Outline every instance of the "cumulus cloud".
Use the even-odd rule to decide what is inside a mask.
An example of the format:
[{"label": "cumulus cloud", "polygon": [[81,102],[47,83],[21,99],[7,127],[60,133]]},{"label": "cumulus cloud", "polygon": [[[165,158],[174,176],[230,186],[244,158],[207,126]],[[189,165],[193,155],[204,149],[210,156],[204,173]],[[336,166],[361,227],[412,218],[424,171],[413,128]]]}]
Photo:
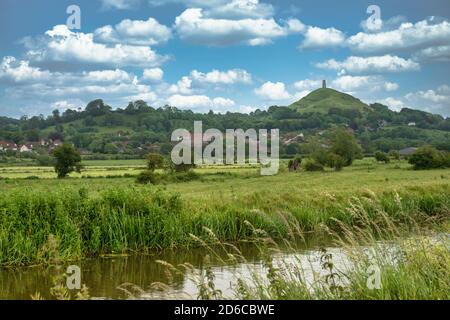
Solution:
[{"label": "cumulus cloud", "polygon": [[99,64],[120,67],[128,66],[141,67],[151,67],[161,64],[166,58],[159,55],[147,46],[136,46],[117,44],[111,46],[104,44],[95,42],[93,34],[89,33],[73,32],[68,29],[66,25],[59,25],[46,32],[46,36],[36,41],[25,41],[30,50],[27,53],[28,58],[33,61],[42,62],[46,61],[71,63],[75,62],[87,64]]},{"label": "cumulus cloud", "polygon": [[256,95],[266,100],[273,101],[277,101],[286,100],[291,98],[291,95],[287,92],[285,84],[281,82],[274,83],[269,81],[265,83],[260,87],[256,89],[255,90]]},{"label": "cumulus cloud", "polygon": [[223,109],[230,108],[236,105],[233,100],[227,98],[219,97],[211,99],[210,97],[203,95],[189,95],[189,96],[177,94],[169,97],[167,101],[169,105],[181,108],[200,109],[204,110],[213,109]]},{"label": "cumulus cloud", "polygon": [[260,45],[270,43],[272,39],[282,37],[292,33],[298,32],[299,26],[301,22],[297,20],[290,20],[283,26],[279,25],[273,18],[262,18],[254,19],[248,18],[235,20],[214,18],[209,18],[204,15],[203,9],[199,8],[191,8],[184,11],[181,15],[176,18],[175,25],[175,29],[182,40],[197,44],[202,44],[216,46],[222,46],[239,44]]},{"label": "cumulus cloud", "polygon": [[410,59],[404,59],[397,56],[386,55],[382,56],[364,57],[351,56],[343,61],[337,61],[332,59],[315,65],[320,68],[338,71],[342,73],[362,73],[373,72],[378,73],[391,72],[395,72],[416,71],[420,69],[420,64]]},{"label": "cumulus cloud", "polygon": [[164,75],[164,71],[160,68],[152,68],[150,69],[144,69],[142,78],[144,81],[157,82],[162,80]]},{"label": "cumulus cloud", "polygon": [[161,6],[170,3],[180,3],[185,4],[186,7],[191,8],[200,8],[204,9],[205,15],[206,17],[231,19],[250,18],[261,18],[273,16],[274,12],[274,7],[270,4],[262,3],[258,0],[210,0],[206,1],[202,0],[149,0],[150,5]]},{"label": "cumulus cloud", "polygon": [[446,116],[450,116],[450,87],[447,85],[442,85],[436,89],[420,90],[415,92],[411,92],[402,97],[390,97],[380,101],[382,103],[390,107],[392,110],[399,111],[404,108],[411,108],[439,114]]},{"label": "cumulus cloud", "polygon": [[166,26],[161,24],[155,19],[150,17],[148,20],[134,20],[126,19],[114,26],[109,25],[99,28],[94,31],[94,40],[105,43],[115,43],[128,44],[142,46],[162,44],[168,41],[172,37],[171,29]]},{"label": "cumulus cloud", "polygon": [[102,7],[105,9],[114,9],[125,10],[134,8],[139,2],[141,0],[101,0],[102,2]]},{"label": "cumulus cloud", "polygon": [[47,71],[42,71],[41,69],[29,66],[29,61],[18,61],[15,57],[8,56],[4,57],[0,65],[0,81],[4,82],[19,83],[24,83],[38,81],[46,80],[50,78],[51,74]]},{"label": "cumulus cloud", "polygon": [[401,24],[399,28],[394,30],[376,33],[366,33],[362,32],[350,37],[347,41],[350,48],[356,51],[365,52],[390,52],[402,50],[414,51],[431,47],[446,45],[450,44],[450,23],[447,21],[436,23],[434,18],[421,21],[414,24],[409,22]]},{"label": "cumulus cloud", "polygon": [[194,70],[190,73],[190,78],[195,81],[200,83],[217,84],[221,84],[228,85],[240,83],[241,84],[252,84],[252,75],[245,70],[237,69],[231,69],[233,70],[224,71],[214,70],[208,73],[204,73]]},{"label": "cumulus cloud", "polygon": [[386,81],[380,76],[354,76],[346,75],[337,78],[331,82],[331,86],[339,91],[343,91],[349,93],[353,93],[362,91],[366,92],[387,91],[394,91],[398,89],[399,85],[395,83]]},{"label": "cumulus cloud", "polygon": [[446,62],[450,61],[450,45],[446,46],[440,46],[427,48],[422,50],[418,52],[414,55],[415,59],[419,60],[428,61],[435,61]]},{"label": "cumulus cloud", "polygon": [[316,49],[330,47],[339,46],[343,46],[346,38],[344,33],[334,28],[330,28],[322,29],[324,28],[310,26],[306,29],[306,33],[304,34],[305,38],[299,48],[306,49]]}]

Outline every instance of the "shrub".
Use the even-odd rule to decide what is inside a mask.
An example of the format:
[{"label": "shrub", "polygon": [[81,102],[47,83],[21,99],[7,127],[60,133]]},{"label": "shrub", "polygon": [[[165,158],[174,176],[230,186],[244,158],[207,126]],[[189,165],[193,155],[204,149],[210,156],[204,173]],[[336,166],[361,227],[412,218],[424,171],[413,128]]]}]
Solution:
[{"label": "shrub", "polygon": [[74,171],[81,172],[81,157],[79,152],[72,144],[64,143],[63,145],[56,148],[53,152],[53,154],[56,159],[55,167],[55,171],[59,178],[64,178],[70,173]]},{"label": "shrub", "polygon": [[393,150],[394,151],[390,151],[389,154],[390,157],[395,160],[400,160],[400,155],[399,151]]},{"label": "shrub", "polygon": [[153,153],[151,153],[146,156],[147,161],[147,166],[148,170],[153,171],[157,169],[161,169],[164,168],[164,157],[159,154]]},{"label": "shrub", "polygon": [[145,170],[138,175],[136,179],[136,183],[143,184],[151,184],[155,185],[159,183],[160,181],[160,176],[152,171],[148,170]]},{"label": "shrub", "polygon": [[174,173],[170,175],[170,180],[171,180],[175,182],[185,182],[192,181],[200,179],[200,175],[197,173],[191,170],[192,171],[184,172]]},{"label": "shrub", "polygon": [[52,157],[48,155],[38,155],[36,159],[38,165],[41,166],[53,166],[55,163],[55,159]]},{"label": "shrub", "polygon": [[413,165],[415,170],[433,169],[435,168],[448,167],[448,154],[445,154],[430,146],[425,146],[418,149],[409,159],[409,163]]},{"label": "shrub", "polygon": [[316,161],[312,159],[308,159],[304,162],[303,166],[306,171],[314,172],[315,171],[322,171],[324,170],[324,166]]},{"label": "shrub", "polygon": [[341,171],[344,166],[345,166],[346,162],[344,158],[343,159],[340,155],[334,154],[330,154],[329,157],[329,166],[333,168],[337,171]]},{"label": "shrub", "polygon": [[383,152],[379,151],[375,153],[375,159],[379,162],[385,162],[386,164],[390,162],[390,158],[389,158],[388,154],[387,154]]}]

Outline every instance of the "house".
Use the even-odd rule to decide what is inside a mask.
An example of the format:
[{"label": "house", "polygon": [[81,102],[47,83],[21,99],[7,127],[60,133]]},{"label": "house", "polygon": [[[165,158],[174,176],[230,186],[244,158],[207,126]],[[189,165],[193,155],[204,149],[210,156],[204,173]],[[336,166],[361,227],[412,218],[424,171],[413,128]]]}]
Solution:
[{"label": "house", "polygon": [[55,147],[57,147],[63,144],[63,142],[61,140],[57,139],[56,139],[52,141],[52,145]]},{"label": "house", "polygon": [[32,152],[34,148],[34,145],[30,143],[25,143],[27,144],[22,145],[19,150],[20,150],[21,153],[28,152]]},{"label": "house", "polygon": [[404,157],[408,157],[414,154],[418,149],[419,148],[410,147],[408,148],[406,148],[399,151],[400,156]]},{"label": "house", "polygon": [[8,150],[13,151],[17,151],[17,146],[14,142],[8,141],[0,140],[0,151],[4,151]]},{"label": "house", "polygon": [[415,127],[416,125],[416,123],[415,122],[412,122],[408,123],[408,126],[411,127]]}]

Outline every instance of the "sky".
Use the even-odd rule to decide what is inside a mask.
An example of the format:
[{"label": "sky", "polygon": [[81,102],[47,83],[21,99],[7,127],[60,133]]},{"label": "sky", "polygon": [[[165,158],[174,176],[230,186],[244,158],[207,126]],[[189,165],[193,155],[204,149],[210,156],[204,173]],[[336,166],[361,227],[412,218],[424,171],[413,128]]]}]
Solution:
[{"label": "sky", "polygon": [[397,111],[407,107],[450,116],[450,2],[446,0],[370,0],[323,1],[319,0],[85,0],[0,0],[0,116],[18,117],[50,114],[52,110],[83,109],[89,101],[100,98],[114,108],[125,108],[130,101],[143,100],[153,107],[169,105],[198,112],[240,112],[247,113],[274,105],[289,105],[321,86],[322,80],[327,80],[328,87],[354,95],[367,103],[380,102]]}]

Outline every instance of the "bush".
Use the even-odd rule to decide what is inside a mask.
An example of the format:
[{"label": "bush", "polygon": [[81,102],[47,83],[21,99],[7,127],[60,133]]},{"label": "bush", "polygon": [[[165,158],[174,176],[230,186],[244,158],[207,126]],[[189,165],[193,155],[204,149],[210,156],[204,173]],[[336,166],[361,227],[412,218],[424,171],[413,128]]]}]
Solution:
[{"label": "bush", "polygon": [[53,166],[55,163],[55,159],[52,157],[48,155],[38,155],[36,159],[38,166]]},{"label": "bush", "polygon": [[324,171],[324,166],[321,164],[312,159],[308,159],[304,162],[303,166],[305,170],[310,172],[319,171]]},{"label": "bush", "polygon": [[193,171],[189,171],[187,172],[183,172],[175,173],[171,174],[169,179],[174,182],[186,182],[190,181],[199,180],[200,179],[200,175],[197,173]]},{"label": "bush", "polygon": [[375,159],[379,162],[385,162],[386,164],[390,162],[390,158],[389,158],[388,154],[387,154],[383,152],[379,151],[375,153]]},{"label": "bush", "polygon": [[409,163],[413,165],[415,170],[420,170],[429,169],[450,167],[449,154],[441,152],[434,148],[430,146],[426,146],[418,149],[409,159]]},{"label": "bush", "polygon": [[153,171],[157,169],[161,169],[164,168],[164,157],[159,154],[153,153],[149,153],[146,158],[147,162],[147,166],[148,170]]},{"label": "bush", "polygon": [[329,166],[335,169],[335,171],[341,171],[344,166],[345,166],[346,162],[344,158],[339,155],[335,154],[330,154],[329,157]]},{"label": "bush", "polygon": [[390,157],[395,160],[400,160],[400,155],[399,151],[397,151],[393,150],[395,151],[390,151],[389,154]]},{"label": "bush", "polygon": [[159,183],[161,179],[160,180],[160,176],[152,171],[148,170],[141,172],[137,177],[136,179],[136,183],[143,184],[151,184],[155,185]]}]

